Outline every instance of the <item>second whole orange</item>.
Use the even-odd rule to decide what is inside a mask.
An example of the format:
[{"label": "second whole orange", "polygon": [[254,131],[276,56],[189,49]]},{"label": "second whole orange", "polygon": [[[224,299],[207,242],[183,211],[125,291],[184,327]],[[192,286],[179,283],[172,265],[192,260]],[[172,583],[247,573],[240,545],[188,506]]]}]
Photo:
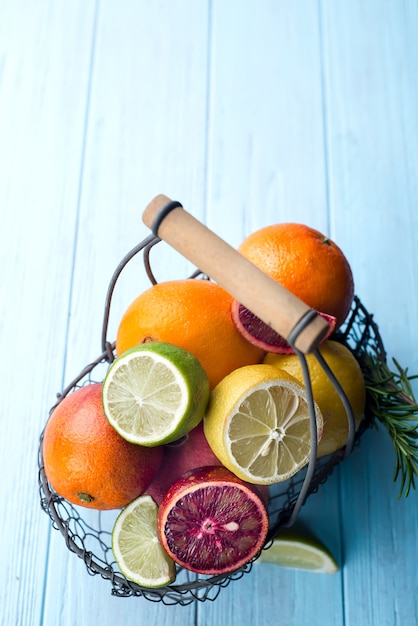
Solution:
[{"label": "second whole orange", "polygon": [[280,223],[261,228],[245,238],[238,248],[239,252],[314,310],[336,317],[336,329],[342,324],[347,316],[351,307],[354,295],[354,282],[350,265],[342,250],[330,239],[317,230],[303,224],[293,223]]},{"label": "second whole orange", "polygon": [[71,503],[85,507],[100,510],[120,509],[142,494],[151,483],[160,467],[163,453],[162,446],[152,448],[144,447],[130,443],[120,436],[109,423],[104,413],[102,403],[102,383],[93,383],[77,389],[62,399],[53,411],[45,427],[42,447],[45,472],[49,482],[57,493]]},{"label": "second whole orange", "polygon": [[182,279],[162,282],[152,286],[137,297],[130,305],[123,315],[118,328],[116,340],[116,350],[118,355],[135,346],[146,342],[159,341],[167,342],[184,348],[197,357],[207,374],[211,389],[229,373],[239,367],[260,362],[264,354],[262,350],[250,344],[236,329],[230,315],[232,296],[216,283],[201,279]]}]

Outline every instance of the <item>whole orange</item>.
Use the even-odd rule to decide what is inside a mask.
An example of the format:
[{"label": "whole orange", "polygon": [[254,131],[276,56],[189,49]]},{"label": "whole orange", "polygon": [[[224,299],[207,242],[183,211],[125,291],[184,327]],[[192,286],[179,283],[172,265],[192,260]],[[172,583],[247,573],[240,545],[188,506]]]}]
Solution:
[{"label": "whole orange", "polygon": [[336,320],[336,329],[342,324],[350,310],[354,295],[354,283],[351,268],[342,250],[330,239],[311,227],[296,223],[282,223],[264,227],[249,235],[238,247],[239,252],[313,309],[334,316]]},{"label": "whole orange", "polygon": [[105,510],[122,508],[144,492],[151,482],[161,463],[163,451],[163,447],[146,448],[128,442],[116,432],[105,417],[102,407],[102,385],[97,383],[79,388],[64,398],[53,411],[45,428],[43,442],[43,454],[45,473],[51,485],[58,494],[71,503],[94,509]]},{"label": "whole orange", "polygon": [[230,314],[232,296],[216,283],[207,280],[195,279],[183,279],[164,282],[154,285],[136,298],[123,315],[118,328],[116,340],[116,350],[119,355],[131,347],[150,341],[161,341],[171,343],[187,350],[197,357],[207,374],[212,388],[223,378],[233,370],[242,366],[259,362],[263,356],[263,351],[246,341],[236,329]]}]

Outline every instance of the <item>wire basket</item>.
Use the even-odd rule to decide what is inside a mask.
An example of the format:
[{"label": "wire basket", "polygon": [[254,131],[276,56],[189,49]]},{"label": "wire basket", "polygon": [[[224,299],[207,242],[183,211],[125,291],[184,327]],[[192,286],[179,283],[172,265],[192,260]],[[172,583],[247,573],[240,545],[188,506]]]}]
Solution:
[{"label": "wire basket", "polygon": [[[53,527],[61,532],[68,549],[84,561],[89,575],[99,575],[111,583],[111,594],[122,597],[135,596],[170,604],[186,605],[194,601],[214,600],[222,588],[251,571],[254,560],[232,573],[208,576],[197,575],[183,568],[177,567],[176,582],[158,589],[144,588],[130,581],[119,571],[111,550],[111,533],[118,511],[97,511],[72,505],[57,494],[50,485],[45,473],[42,451],[43,432],[39,444],[39,486],[41,507],[51,518]],[[268,550],[273,538],[282,527],[292,525],[307,498],[316,491],[328,478],[336,466],[350,454],[372,422],[370,404],[366,402],[366,410],[360,425],[350,443],[332,455],[316,459],[316,449],[307,467],[300,471],[291,479],[271,486],[268,508],[269,516],[269,530],[264,548]],[[144,269],[152,285],[157,283],[150,262],[150,250],[161,241],[158,236],[150,235],[124,257],[112,276],[106,298],[102,332],[102,353],[57,395],[57,400],[50,413],[62,399],[79,387],[96,382],[102,382],[109,366],[115,357],[114,344],[109,342],[107,337],[110,307],[115,286],[123,269],[133,257],[142,251]],[[359,299],[355,296],[351,311],[342,327],[331,338],[346,345],[351,350],[365,374],[369,363],[367,356],[386,362],[386,354],[377,324]],[[189,277],[198,279],[210,279],[197,268]]]}]

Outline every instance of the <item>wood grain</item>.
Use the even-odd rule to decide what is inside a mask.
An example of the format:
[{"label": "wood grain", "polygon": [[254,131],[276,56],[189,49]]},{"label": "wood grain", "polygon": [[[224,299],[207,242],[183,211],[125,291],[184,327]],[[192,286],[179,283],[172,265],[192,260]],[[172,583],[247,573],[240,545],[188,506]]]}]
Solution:
[{"label": "wood grain", "polygon": [[42,1],[35,4],[20,2],[3,2],[0,35],[0,199],[3,244],[0,248],[1,267],[0,336],[3,357],[0,362],[2,396],[1,415],[3,433],[0,456],[0,471],[3,499],[1,518],[1,581],[2,595],[0,619],[2,624],[41,624],[44,607],[43,587],[48,565],[49,523],[40,509],[37,488],[37,453],[39,436],[55,393],[62,384],[72,269],[87,87],[89,78],[84,58],[89,57],[94,13],[88,5],[74,3],[74,12],[52,2]]},{"label": "wood grain", "polygon": [[[157,2],[98,0],[57,3],[50,0],[2,0],[0,27],[0,206],[3,234],[0,249],[0,378],[2,382],[0,466],[3,501],[0,523],[1,626],[78,626],[126,624],[220,626],[234,623],[255,626],[323,626],[331,625],[404,626],[418,623],[417,587],[418,508],[416,491],[400,502],[392,478],[395,457],[385,431],[367,433],[360,446],[305,505],[300,516],[332,550],[342,567],[335,576],[320,576],[262,565],[221,591],[217,601],[172,608],[139,599],[112,598],[107,582],[87,574],[84,564],[72,554],[40,508],[37,487],[37,441],[58,390],[99,354],[104,298],[113,269],[127,251],[149,234],[140,217],[149,200],[161,192],[182,202],[192,214],[235,248],[251,230],[278,221],[302,221],[328,234],[343,248],[352,266],[358,295],[375,315],[388,353],[413,373],[418,373],[418,214],[417,210],[418,128],[418,6],[413,0],[352,2],[261,0],[161,0]],[[125,271],[115,291],[108,337],[113,340],[120,315],[136,295],[149,285],[138,258]],[[162,243],[151,254],[156,273],[160,279],[189,275],[192,265]]]},{"label": "wood grain", "polygon": [[[405,366],[417,372],[417,354],[410,346],[417,345],[416,323],[409,315],[416,309],[417,279],[413,269],[416,265],[417,201],[410,175],[411,167],[416,170],[416,120],[411,111],[418,105],[417,81],[413,78],[418,67],[418,47],[409,27],[417,17],[417,8],[410,3],[388,4],[382,12],[376,3],[356,4],[348,9],[328,3],[323,6],[322,23],[327,94],[327,131],[329,168],[331,225],[334,235],[349,252],[359,295],[377,318],[390,360],[394,356]],[[392,446],[383,433],[368,439],[363,451],[364,463],[351,462],[342,468],[342,499],[341,522],[345,549],[344,590],[348,623],[399,624],[417,622],[417,570],[412,565],[409,552],[416,543],[417,513],[415,492],[407,502],[398,502],[394,496],[397,488],[391,484],[394,462]],[[402,576],[395,577],[395,571],[402,571]]]}]

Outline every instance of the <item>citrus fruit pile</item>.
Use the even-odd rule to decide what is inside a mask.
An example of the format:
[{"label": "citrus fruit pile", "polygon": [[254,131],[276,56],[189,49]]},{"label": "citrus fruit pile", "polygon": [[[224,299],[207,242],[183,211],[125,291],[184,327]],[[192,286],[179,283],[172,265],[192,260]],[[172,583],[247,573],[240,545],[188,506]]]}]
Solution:
[{"label": "citrus fruit pile", "polygon": [[[207,279],[184,279],[157,283],[136,297],[120,320],[116,340],[116,354],[102,383],[91,383],[76,389],[60,401],[51,414],[44,431],[43,454],[46,477],[57,494],[73,504],[101,510],[120,509],[112,532],[112,549],[119,568],[128,579],[144,587],[162,587],[176,580],[176,565],[206,575],[230,573],[256,557],[261,551],[267,538],[269,486],[287,480],[306,466],[318,441],[318,456],[328,455],[345,446],[349,433],[346,411],[334,387],[313,355],[307,356],[314,402],[309,402],[299,357],[285,341],[217,284]],[[333,331],[342,325],[351,307],[354,292],[353,279],[348,261],[335,243],[314,229],[298,224],[282,224],[265,227],[249,236],[238,249],[242,254],[329,321],[329,332],[319,350],[344,390],[358,426],[365,407],[365,386],[360,367],[349,349],[331,338]],[[292,544],[277,537],[274,544],[275,557],[291,563]],[[314,553],[314,569],[332,568],[315,549],[305,547],[302,560]]]}]

